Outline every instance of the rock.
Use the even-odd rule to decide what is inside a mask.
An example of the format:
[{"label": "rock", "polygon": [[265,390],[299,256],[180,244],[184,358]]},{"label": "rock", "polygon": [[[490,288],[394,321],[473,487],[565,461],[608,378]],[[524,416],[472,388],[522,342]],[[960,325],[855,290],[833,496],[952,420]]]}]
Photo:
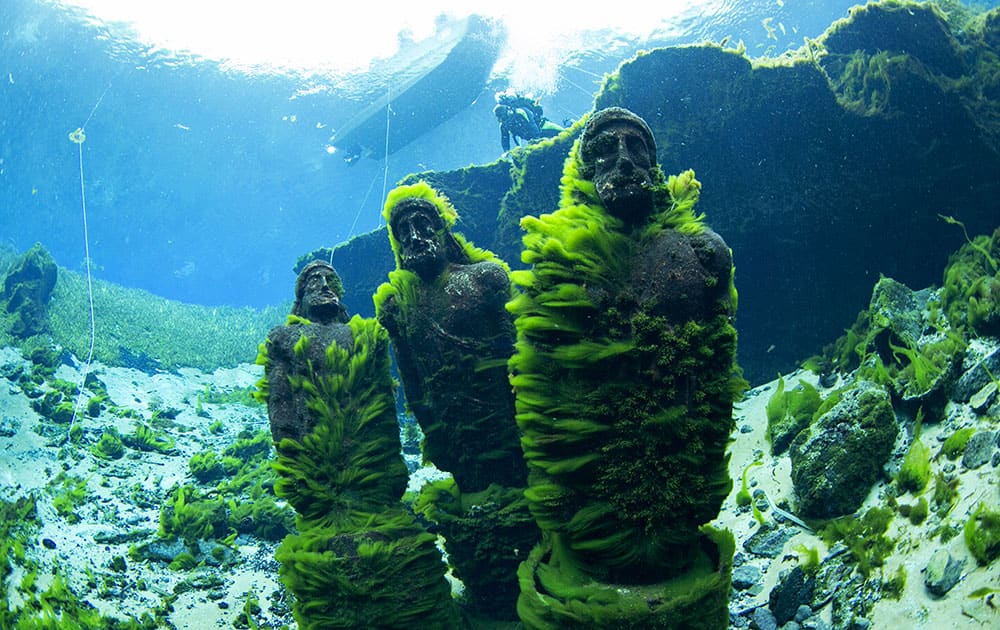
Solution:
[{"label": "rock", "polygon": [[800,565],[782,572],[778,583],[772,590],[769,597],[769,607],[774,616],[777,623],[782,626],[794,619],[800,607],[805,605],[812,600],[816,581],[814,576],[807,575]]},{"label": "rock", "polygon": [[[902,371],[914,359],[912,352],[925,358],[930,355],[937,356],[934,360],[925,359],[921,379],[903,371],[891,379],[890,386],[899,399],[910,404],[924,402],[937,399],[946,386],[952,382],[962,358],[961,354],[943,349],[941,344],[948,348],[956,343],[927,320],[927,304],[932,299],[937,299],[937,293],[930,289],[914,291],[892,278],[882,277],[874,287],[868,311],[870,327],[870,347],[875,347],[885,365],[898,364]],[[922,332],[931,329],[935,332],[928,334]]]},{"label": "rock", "polygon": [[755,565],[749,564],[744,564],[734,569],[732,576],[732,586],[736,591],[745,590],[752,587],[758,583],[764,574],[761,569]]},{"label": "rock", "polygon": [[952,393],[955,400],[962,402],[969,402],[975,394],[980,391],[988,384],[994,382],[989,373],[1000,374],[1000,350],[994,348],[984,356],[977,356],[972,353],[974,346],[972,342],[964,362],[970,366],[958,379]]},{"label": "rock", "polygon": [[0,421],[0,437],[12,437],[17,434],[20,427],[20,421],[13,417],[4,416]]},{"label": "rock", "polygon": [[801,624],[811,617],[813,613],[812,609],[807,604],[801,604],[797,610],[794,618],[797,623]]},{"label": "rock", "polygon": [[962,614],[986,626],[995,622],[997,615],[995,605],[988,604],[985,598],[977,598],[964,601],[961,606]]},{"label": "rock", "polygon": [[760,606],[753,611],[750,616],[750,627],[757,630],[777,630],[778,626],[774,616],[768,608],[764,606]]},{"label": "rock", "polygon": [[990,381],[969,398],[969,405],[976,413],[982,415],[988,410],[990,406],[997,398],[997,386],[995,382]]},{"label": "rock", "polygon": [[13,316],[10,331],[15,337],[24,338],[48,331],[48,304],[56,283],[57,267],[49,252],[39,243],[37,243],[16,261],[7,274],[0,289],[0,302],[4,303],[5,310]]},{"label": "rock", "polygon": [[807,517],[830,518],[852,513],[860,507],[872,485],[882,475],[882,470],[892,451],[898,428],[888,393],[883,387],[861,380],[851,389],[847,390],[837,404],[794,439],[790,448],[791,476],[799,502],[800,514]]},{"label": "rock", "polygon": [[781,553],[786,542],[792,538],[798,531],[787,527],[762,527],[755,532],[744,544],[744,548],[751,553],[757,556],[771,558],[775,558]]},{"label": "rock", "polygon": [[967,442],[962,460],[963,467],[967,469],[975,469],[989,462],[992,456],[995,442],[995,436],[993,432],[985,432],[981,431],[974,434]]},{"label": "rock", "polygon": [[912,347],[917,345],[924,327],[923,314],[931,292],[926,289],[916,292],[905,285],[889,277],[882,277],[873,289],[870,305],[871,320],[878,326],[893,334],[908,346]]},{"label": "rock", "polygon": [[[836,591],[849,581],[854,566],[844,561],[844,553],[835,556],[829,554],[823,561],[816,575],[816,581],[813,594],[813,598],[809,605],[814,610],[819,610],[829,603]],[[837,544],[842,547],[842,542]]]},{"label": "rock", "polygon": [[938,597],[943,597],[955,586],[961,577],[964,561],[953,558],[946,549],[938,549],[933,554],[924,571],[924,585],[930,593]]},{"label": "rock", "polygon": [[801,628],[804,630],[830,630],[830,625],[818,615],[815,615],[801,622]]}]

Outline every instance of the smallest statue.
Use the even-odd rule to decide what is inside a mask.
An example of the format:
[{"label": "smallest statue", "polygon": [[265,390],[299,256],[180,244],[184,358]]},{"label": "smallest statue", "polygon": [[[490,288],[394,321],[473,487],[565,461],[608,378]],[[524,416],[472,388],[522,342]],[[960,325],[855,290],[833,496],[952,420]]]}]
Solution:
[{"label": "smallest statue", "polygon": [[[315,260],[305,265],[300,272],[295,285],[295,298],[288,323],[273,329],[268,336],[267,352],[269,357],[267,378],[269,386],[268,405],[272,436],[277,446],[285,437],[299,441],[313,427],[304,396],[293,393],[289,375],[304,373],[307,361],[312,361],[314,365],[322,365],[325,349],[333,342],[348,348],[352,338],[346,309],[341,300],[344,292],[341,280],[331,265],[323,261]],[[298,358],[294,349],[302,336],[309,339],[310,351]]]},{"label": "smallest statue", "polygon": [[257,360],[266,368],[257,396],[267,403],[272,435],[277,449],[275,493],[296,510],[296,534],[288,534],[276,551],[281,581],[294,596],[293,613],[301,630],[368,627],[377,619],[382,627],[460,627],[460,617],[451,596],[435,535],[427,531],[400,502],[409,477],[402,457],[396,418],[387,333],[373,318],[349,317],[341,301],[344,289],[333,267],[322,261],[313,261],[303,268],[296,281],[294,306],[286,324],[271,330]]}]

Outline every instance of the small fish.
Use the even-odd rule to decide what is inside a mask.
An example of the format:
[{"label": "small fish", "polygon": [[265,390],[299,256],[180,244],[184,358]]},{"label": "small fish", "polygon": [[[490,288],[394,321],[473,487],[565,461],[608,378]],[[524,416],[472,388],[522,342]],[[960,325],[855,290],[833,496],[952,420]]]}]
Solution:
[{"label": "small fish", "polygon": [[191,260],[185,262],[182,266],[172,272],[175,278],[185,278],[189,277],[197,271],[197,265]]},{"label": "small fish", "polygon": [[767,348],[766,353],[769,353],[775,350],[776,346],[773,344],[772,344]]}]

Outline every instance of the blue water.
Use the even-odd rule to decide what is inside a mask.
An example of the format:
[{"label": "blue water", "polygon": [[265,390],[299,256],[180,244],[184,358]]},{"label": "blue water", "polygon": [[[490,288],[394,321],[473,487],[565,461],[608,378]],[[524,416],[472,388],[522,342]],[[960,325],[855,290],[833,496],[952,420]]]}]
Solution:
[{"label": "blue water", "polygon": [[[363,159],[352,167],[327,150],[331,129],[344,124],[365,105],[350,93],[380,94],[385,85],[383,76],[355,76],[345,88],[344,77],[306,77],[293,72],[258,74],[223,70],[217,62],[145,47],[77,11],[39,0],[4,0],[0,5],[0,52],[3,107],[0,126],[0,238],[21,251],[41,241],[62,267],[84,270],[83,198],[86,204],[90,256],[95,277],[182,301],[210,305],[263,306],[288,300],[294,279],[291,269],[297,257],[320,246],[332,246],[379,226],[383,191],[410,172],[449,169],[496,160],[501,152],[492,111],[494,91],[506,87],[505,77],[494,75],[482,87],[481,96],[447,121],[406,146],[391,148],[388,159]],[[773,1],[731,0],[705,14],[671,22],[671,33],[640,41],[617,32],[591,33],[560,71],[556,89],[540,98],[551,119],[575,119],[589,110],[601,77],[640,49],[669,44],[741,38],[752,56],[800,47],[803,37],[816,37],[854,4],[845,0]],[[86,141],[80,146],[68,140],[69,132],[85,126]],[[761,21],[788,27],[769,39]],[[291,99],[293,95],[319,84],[327,88]]]}]

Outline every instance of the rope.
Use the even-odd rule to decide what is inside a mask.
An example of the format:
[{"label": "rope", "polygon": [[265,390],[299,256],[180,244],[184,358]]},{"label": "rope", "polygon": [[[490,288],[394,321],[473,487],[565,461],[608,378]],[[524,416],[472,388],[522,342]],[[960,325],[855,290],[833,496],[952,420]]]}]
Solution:
[{"label": "rope", "polygon": [[[391,82],[387,87],[386,131],[385,135],[383,185],[381,199],[384,201],[386,197],[389,160],[389,135],[391,104]],[[380,211],[378,227],[382,227],[382,214]]]},{"label": "rope", "polygon": [[83,372],[83,376],[80,384],[67,435],[69,440],[78,415],[84,393],[84,384],[91,368],[95,344],[96,330],[89,245],[89,240],[84,180],[84,169],[82,147],[86,137],[82,127],[70,134],[70,140],[76,143],[78,147],[79,165],[79,175],[81,196],[83,231],[85,251],[85,262],[88,296],[90,324],[90,340],[88,353]]},{"label": "rope", "polygon": [[69,440],[78,417],[84,394],[84,385],[91,369],[95,345],[96,331],[91,266],[91,259],[89,251],[89,239],[85,189],[84,166],[82,147],[86,139],[85,128],[95,114],[111,87],[110,82],[96,102],[82,126],[78,128],[69,134],[68,138],[78,146],[79,177],[81,198],[83,232],[89,312],[90,336],[88,354],[84,367],[66,438]]}]

